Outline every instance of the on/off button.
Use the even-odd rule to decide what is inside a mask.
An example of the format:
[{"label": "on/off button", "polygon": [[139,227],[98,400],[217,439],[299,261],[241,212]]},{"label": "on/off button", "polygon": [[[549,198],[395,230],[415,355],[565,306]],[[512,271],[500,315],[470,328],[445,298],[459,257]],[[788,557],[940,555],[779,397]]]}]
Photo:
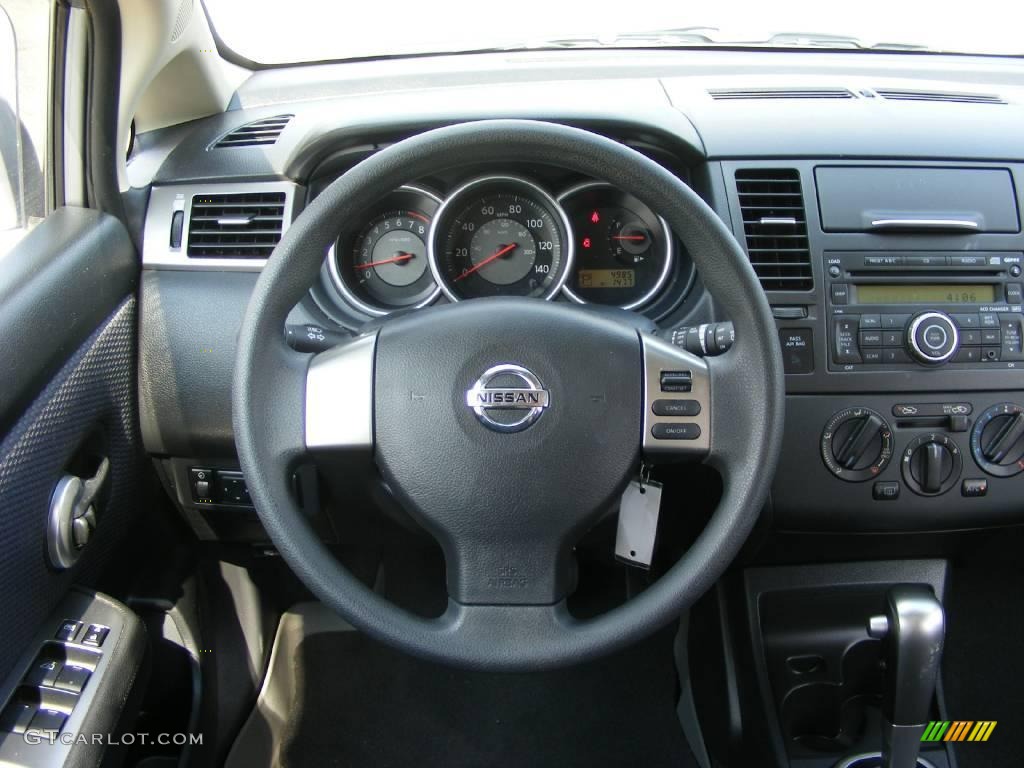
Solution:
[{"label": "on/off button", "polygon": [[940,364],[950,359],[956,351],[959,339],[957,329],[950,317],[941,312],[929,311],[920,314],[912,320],[908,334],[908,344],[913,355],[921,362],[927,364]]}]

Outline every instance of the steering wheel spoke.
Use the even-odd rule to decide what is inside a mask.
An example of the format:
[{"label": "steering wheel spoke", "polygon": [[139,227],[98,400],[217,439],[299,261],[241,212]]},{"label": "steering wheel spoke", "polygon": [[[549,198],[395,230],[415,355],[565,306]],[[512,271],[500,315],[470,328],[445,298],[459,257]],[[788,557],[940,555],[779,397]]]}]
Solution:
[{"label": "steering wheel spoke", "polygon": [[311,360],[306,374],[305,391],[305,445],[310,452],[351,450],[371,451],[374,443],[374,371],[377,337],[375,332],[358,337],[348,343],[318,354]]},{"label": "steering wheel spoke", "polygon": [[712,407],[712,382],[707,361],[649,334],[641,334],[644,372],[643,380],[644,408],[642,447],[644,458],[653,463],[690,459],[702,459],[709,454],[711,443]]}]

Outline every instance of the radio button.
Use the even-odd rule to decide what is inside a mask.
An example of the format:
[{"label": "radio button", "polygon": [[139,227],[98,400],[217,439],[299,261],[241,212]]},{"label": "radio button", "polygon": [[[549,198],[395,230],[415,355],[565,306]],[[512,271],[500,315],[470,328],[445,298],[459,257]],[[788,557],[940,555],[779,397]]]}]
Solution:
[{"label": "radio button", "polygon": [[947,362],[954,354],[958,345],[958,332],[950,317],[942,313],[934,311],[926,311],[918,315],[910,324],[907,340],[910,351],[919,362],[932,365]]},{"label": "radio button", "polygon": [[981,328],[999,328],[1000,326],[998,315],[994,313],[983,313],[979,315],[980,321]]},{"label": "radio button", "polygon": [[845,305],[849,303],[849,288],[847,284],[843,283],[833,283],[831,286],[831,300],[834,305]]},{"label": "radio button", "polygon": [[833,357],[835,362],[839,364],[856,364],[862,362],[858,342],[859,318],[840,316],[835,317],[833,345]]},{"label": "radio button", "polygon": [[904,343],[904,334],[902,330],[897,331],[884,331],[882,335],[882,345],[888,347],[902,347]]},{"label": "radio button", "polygon": [[877,330],[866,331],[862,330],[859,335],[860,347],[877,347],[882,346],[882,332]]},{"label": "radio button", "polygon": [[905,257],[905,264],[908,266],[945,266],[949,264],[947,256],[927,255],[914,255]]},{"label": "radio button", "polygon": [[899,329],[901,330],[905,328],[910,319],[910,314],[886,314],[881,316],[882,328],[885,329]]},{"label": "radio button", "polygon": [[863,362],[866,364],[878,364],[882,363],[883,357],[883,350],[878,348],[870,348],[863,350],[862,354]]},{"label": "radio button", "polygon": [[893,255],[885,256],[865,256],[862,263],[867,267],[890,266],[901,266],[905,263],[903,256]]},{"label": "radio button", "polygon": [[972,347],[961,347],[953,358],[953,363],[962,363],[975,364],[980,362],[981,356],[981,349],[976,346]]},{"label": "radio button", "polygon": [[881,317],[877,314],[860,315],[860,326],[861,330],[876,329],[881,328]]},{"label": "radio button", "polygon": [[1022,297],[1022,285],[1019,283],[1011,283],[1006,285],[1006,299],[1007,303],[1017,304],[1021,304],[1024,300]]},{"label": "radio button", "polygon": [[883,362],[887,364],[905,364],[911,362],[910,357],[904,349],[900,348],[896,348],[890,349],[888,348],[883,350]]},{"label": "radio button", "polygon": [[1024,315],[1002,314],[1000,318],[1001,322],[1001,359],[1007,361],[1015,361],[1024,360],[1022,345],[1022,337],[1024,337]]},{"label": "radio button", "polygon": [[953,314],[952,317],[954,321],[959,328],[980,328],[980,318],[978,314]]},{"label": "radio button", "polygon": [[960,341],[962,346],[980,346],[982,342],[982,332],[979,330],[962,330],[960,333]]},{"label": "radio button", "polygon": [[951,266],[984,266],[988,264],[987,257],[976,255],[956,255],[949,257],[949,262]]},{"label": "radio button", "polygon": [[999,329],[990,329],[986,328],[981,331],[982,341],[982,345],[999,345],[1001,342],[1001,334]]}]

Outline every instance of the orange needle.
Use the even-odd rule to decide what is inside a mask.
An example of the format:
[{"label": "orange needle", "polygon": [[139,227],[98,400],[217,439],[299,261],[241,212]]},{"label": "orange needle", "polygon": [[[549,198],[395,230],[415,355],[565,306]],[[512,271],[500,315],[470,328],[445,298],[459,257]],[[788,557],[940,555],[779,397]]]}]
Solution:
[{"label": "orange needle", "polygon": [[455,278],[454,282],[457,282],[472,274],[486,265],[515,249],[519,243],[512,243],[503,247],[495,253],[485,259],[471,268],[462,273],[459,277]]},{"label": "orange needle", "polygon": [[356,269],[366,269],[391,263],[403,262],[415,257],[415,254],[400,252],[396,256],[387,259],[356,265]]}]

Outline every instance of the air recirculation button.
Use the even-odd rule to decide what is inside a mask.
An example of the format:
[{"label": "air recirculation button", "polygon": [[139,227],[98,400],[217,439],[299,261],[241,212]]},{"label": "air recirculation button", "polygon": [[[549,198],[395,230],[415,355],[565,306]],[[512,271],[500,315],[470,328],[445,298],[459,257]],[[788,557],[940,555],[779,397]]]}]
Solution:
[{"label": "air recirculation button", "polygon": [[834,414],[827,423],[821,437],[821,453],[826,466],[834,475],[847,482],[863,482],[877,477],[886,467],[892,457],[892,433],[888,424],[880,414],[868,408],[849,408]]},{"label": "air recirculation button", "polygon": [[980,468],[989,474],[998,477],[1010,477],[1024,471],[1024,409],[1020,406],[1009,402],[990,407],[978,418],[971,436],[971,447],[972,453]]}]

